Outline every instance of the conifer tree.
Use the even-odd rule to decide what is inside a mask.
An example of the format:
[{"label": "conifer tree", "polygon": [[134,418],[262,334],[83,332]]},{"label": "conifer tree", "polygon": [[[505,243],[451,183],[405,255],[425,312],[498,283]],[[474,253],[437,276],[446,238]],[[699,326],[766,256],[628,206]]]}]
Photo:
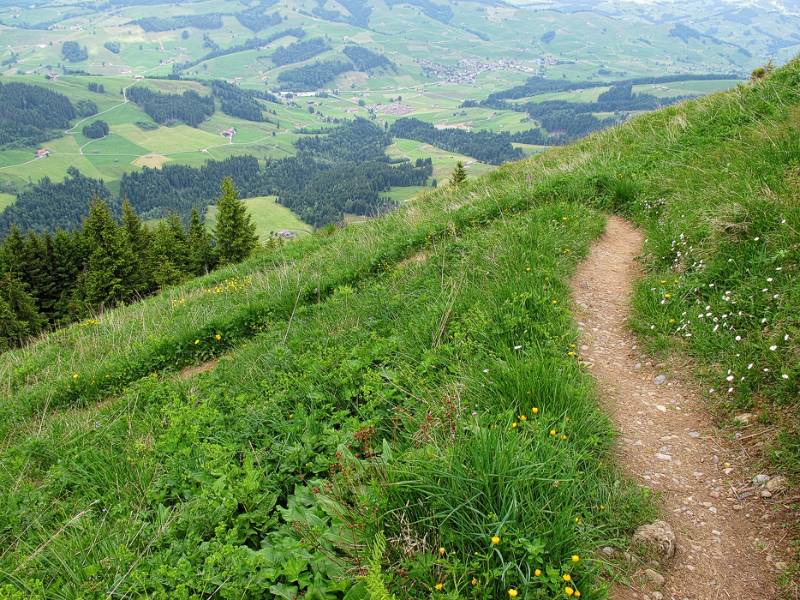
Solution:
[{"label": "conifer tree", "polygon": [[212,267],[213,255],[213,250],[209,234],[201,220],[198,212],[195,207],[192,211],[187,237],[188,253],[188,268],[190,272],[195,275],[202,275],[207,274]]},{"label": "conifer tree", "polygon": [[47,321],[38,313],[34,299],[25,289],[25,285],[10,273],[5,273],[0,279],[0,351],[19,345],[28,338],[38,333]]},{"label": "conifer tree", "polygon": [[451,175],[450,184],[456,187],[467,179],[467,176],[463,164],[459,161],[456,166]]},{"label": "conifer tree", "polygon": [[134,260],[130,277],[126,284],[127,290],[131,296],[142,296],[153,289],[152,263],[149,233],[128,201],[124,200],[122,207],[122,227],[126,241],[133,254]]},{"label": "conifer tree", "polygon": [[177,284],[187,278],[188,253],[186,235],[177,213],[171,213],[166,219],[159,222],[153,233],[152,245],[153,271],[155,282],[160,287]]},{"label": "conifer tree", "polygon": [[217,218],[214,233],[216,244],[216,252],[219,264],[223,265],[238,262],[249,256],[257,244],[258,238],[255,232],[255,228],[243,202],[238,199],[238,194],[230,177],[226,177],[223,181],[221,188],[222,194],[217,203]]},{"label": "conifer tree", "polygon": [[101,311],[128,296],[127,284],[133,269],[133,254],[122,229],[115,221],[107,204],[99,199],[91,203],[88,216],[85,221],[83,230],[89,254],[80,284],[80,296],[86,309],[97,309]]}]

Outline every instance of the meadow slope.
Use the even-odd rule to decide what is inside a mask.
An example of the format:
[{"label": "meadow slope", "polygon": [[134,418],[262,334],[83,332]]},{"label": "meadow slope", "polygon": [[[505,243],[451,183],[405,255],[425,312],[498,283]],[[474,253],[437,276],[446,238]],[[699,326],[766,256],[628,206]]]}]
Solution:
[{"label": "meadow slope", "polygon": [[[265,251],[253,259],[45,337],[29,347],[0,355],[0,488],[10,491],[0,499],[0,598],[142,597],[305,598],[425,597],[542,598],[578,591],[583,598],[602,598],[618,569],[597,551],[605,545],[624,547],[633,528],[653,515],[647,496],[618,475],[609,453],[613,428],[598,408],[592,379],[581,366],[569,301],[568,277],[603,227],[605,211],[633,219],[646,231],[645,276],[637,288],[632,325],[654,351],[677,350],[688,354],[722,406],[756,409],[764,421],[795,412],[800,371],[797,340],[800,135],[800,63],[795,61],[761,81],[637,118],[628,124],[466,182],[424,194],[382,218]],[[793,419],[782,419],[783,430],[770,452],[785,469],[796,468],[800,443]]]}]

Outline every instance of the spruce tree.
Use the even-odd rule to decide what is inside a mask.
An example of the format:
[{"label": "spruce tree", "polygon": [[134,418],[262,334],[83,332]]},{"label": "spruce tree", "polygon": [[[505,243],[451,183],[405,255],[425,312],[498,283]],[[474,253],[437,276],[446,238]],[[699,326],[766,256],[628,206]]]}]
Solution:
[{"label": "spruce tree", "polygon": [[0,279],[0,351],[19,345],[28,338],[40,332],[46,321],[38,311],[34,299],[25,289],[25,285],[10,273],[5,273]]},{"label": "spruce tree", "polygon": [[123,230],[115,221],[107,204],[99,199],[91,203],[88,215],[84,223],[83,234],[85,238],[89,254],[81,280],[79,293],[85,309],[96,309],[101,311],[105,308],[127,298],[128,294],[127,284],[133,270],[134,257]]},{"label": "spruce tree", "polygon": [[210,237],[206,228],[202,221],[196,208],[193,208],[187,236],[188,254],[188,268],[190,272],[195,275],[203,275],[209,272],[212,267],[213,255],[213,250]]},{"label": "spruce tree", "polygon": [[133,253],[134,261],[131,274],[126,286],[129,296],[141,296],[151,291],[154,286],[152,273],[151,242],[149,233],[128,201],[124,200],[122,207],[122,228],[128,245]]},{"label": "spruce tree", "polygon": [[216,253],[219,264],[223,265],[238,262],[249,256],[257,244],[258,238],[255,232],[255,228],[243,202],[238,199],[238,194],[230,177],[226,177],[223,181],[221,188],[222,194],[217,203],[217,217],[214,232],[216,243]]},{"label": "spruce tree", "polygon": [[462,183],[467,179],[467,175],[464,168],[463,164],[459,161],[456,166],[451,175],[450,181],[450,185],[457,186]]},{"label": "spruce tree", "polygon": [[153,233],[152,242],[153,272],[154,279],[158,287],[177,284],[187,278],[188,252],[186,236],[179,218],[177,214],[171,213],[167,218],[159,222]]}]

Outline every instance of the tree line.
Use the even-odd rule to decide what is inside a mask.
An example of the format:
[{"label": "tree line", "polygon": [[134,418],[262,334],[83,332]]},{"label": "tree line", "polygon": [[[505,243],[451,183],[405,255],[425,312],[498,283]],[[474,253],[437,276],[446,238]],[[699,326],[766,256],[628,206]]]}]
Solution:
[{"label": "tree line", "polygon": [[218,266],[238,262],[250,255],[257,245],[254,225],[232,182],[229,178],[223,179],[214,230],[209,233],[197,210],[193,211],[187,227],[174,213],[153,227],[146,227],[128,202],[123,203],[119,217],[108,203],[100,199],[93,200],[80,230],[38,234],[32,231],[23,234],[14,226],[0,246],[0,351],[19,345],[44,330],[94,315],[118,304],[131,302],[153,293],[165,286],[177,284],[191,277],[207,273]]},{"label": "tree line", "polygon": [[192,15],[184,15],[169,17],[159,17],[155,16],[138,19],[127,23],[140,26],[145,32],[161,32],[186,28],[194,28],[208,30],[218,29],[222,27],[222,15],[219,13],[208,13],[210,14]]},{"label": "tree line", "polygon": [[335,59],[324,61],[318,61],[312,64],[281,72],[277,79],[283,90],[295,92],[310,91],[316,90],[321,88],[341,74],[354,69],[353,65],[347,61]]},{"label": "tree line", "polygon": [[313,38],[308,40],[300,40],[288,45],[277,48],[273,53],[270,58],[274,65],[281,66],[304,61],[314,57],[330,48],[326,41],[322,38]]},{"label": "tree line", "polygon": [[374,52],[364,47],[353,45],[348,45],[343,49],[343,53],[349,58],[357,70],[367,72],[377,69],[387,69],[396,70],[396,66],[387,57],[382,54]]},{"label": "tree line", "polygon": [[262,107],[258,100],[262,100],[278,104],[279,100],[275,95],[268,92],[259,90],[249,90],[243,89],[236,85],[220,80],[212,80],[210,84],[212,95],[220,100],[220,107],[223,113],[248,120],[260,122],[270,120],[263,116]]},{"label": "tree line", "polygon": [[498,165],[509,161],[522,159],[523,155],[521,150],[512,146],[512,138],[507,132],[499,133],[488,131],[479,131],[475,132],[454,128],[448,128],[438,129],[433,125],[414,118],[401,118],[392,125],[390,132],[393,136],[424,142],[448,151],[466,155],[486,163]]},{"label": "tree line", "polygon": [[242,12],[236,13],[236,17],[240,24],[245,27],[256,33],[262,30],[280,24],[283,19],[279,13],[264,14],[265,7],[263,3],[260,5]]},{"label": "tree line", "polygon": [[[529,117],[537,121],[543,130],[536,133],[532,130],[511,140],[522,141],[523,136],[530,140],[525,143],[542,143],[548,145],[561,145],[621,122],[631,112],[653,110],[688,99],[690,96],[660,98],[650,94],[633,92],[633,86],[689,80],[712,80],[729,79],[734,75],[705,74],[701,75],[675,75],[660,77],[647,77],[611,82],[578,82],[550,80],[539,77],[532,77],[523,85],[489,95],[483,102],[465,101],[463,107],[482,106],[502,110],[510,110],[528,113]],[[571,102],[564,100],[535,101],[535,96],[542,94],[609,86],[594,102]],[[507,100],[532,97],[527,103],[512,103]],[[611,116],[597,117],[597,113],[611,113]]]},{"label": "tree line", "polygon": [[127,97],[142,108],[155,122],[162,124],[177,121],[181,121],[194,128],[215,112],[214,99],[210,96],[203,96],[192,90],[188,90],[181,94],[172,94],[157,92],[148,88],[136,86],[127,90]]},{"label": "tree line", "polygon": [[11,83],[0,83],[0,147],[21,147],[35,145],[58,136],[63,130],[68,128],[70,121],[76,117],[75,109],[67,97],[40,86],[13,82]]}]

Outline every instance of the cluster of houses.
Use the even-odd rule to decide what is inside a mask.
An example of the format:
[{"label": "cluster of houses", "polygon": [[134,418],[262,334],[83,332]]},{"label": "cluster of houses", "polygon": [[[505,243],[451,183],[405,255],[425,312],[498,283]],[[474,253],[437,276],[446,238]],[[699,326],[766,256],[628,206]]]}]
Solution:
[{"label": "cluster of houses", "polygon": [[452,83],[463,84],[474,84],[477,78],[481,73],[489,71],[514,71],[532,75],[539,73],[542,65],[542,61],[523,61],[508,59],[501,59],[489,61],[471,58],[460,60],[457,66],[438,63],[427,59],[417,59],[416,61],[420,66],[425,76],[434,78]]}]

